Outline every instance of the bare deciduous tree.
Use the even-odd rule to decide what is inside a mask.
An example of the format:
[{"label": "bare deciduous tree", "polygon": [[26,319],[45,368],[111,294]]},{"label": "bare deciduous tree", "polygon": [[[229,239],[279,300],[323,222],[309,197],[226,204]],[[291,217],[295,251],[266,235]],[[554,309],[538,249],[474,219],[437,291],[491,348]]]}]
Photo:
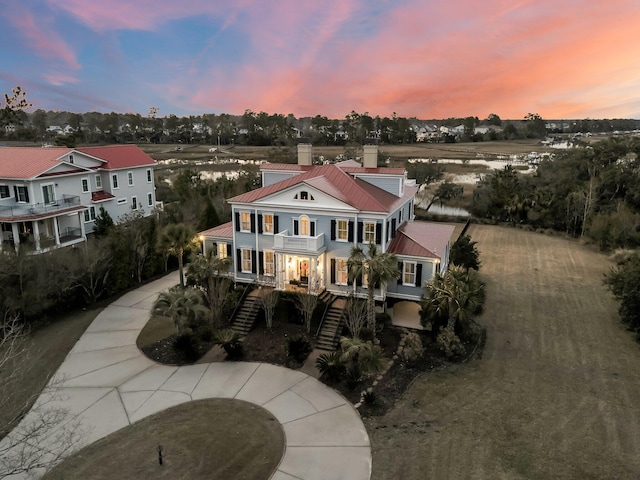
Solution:
[{"label": "bare deciduous tree", "polygon": [[359,300],[350,295],[347,301],[345,312],[345,319],[346,325],[350,333],[353,338],[359,338],[360,331],[365,325],[367,321],[367,305],[365,301]]},{"label": "bare deciduous tree", "polygon": [[309,334],[311,330],[311,321],[316,307],[318,303],[318,298],[317,293],[318,287],[317,282],[309,285],[309,293],[297,293],[296,306],[303,316],[306,329]]},{"label": "bare deciduous tree", "polygon": [[261,307],[264,311],[266,324],[268,329],[271,330],[273,321],[274,312],[279,300],[279,291],[272,288],[263,288],[260,292],[258,299]]}]

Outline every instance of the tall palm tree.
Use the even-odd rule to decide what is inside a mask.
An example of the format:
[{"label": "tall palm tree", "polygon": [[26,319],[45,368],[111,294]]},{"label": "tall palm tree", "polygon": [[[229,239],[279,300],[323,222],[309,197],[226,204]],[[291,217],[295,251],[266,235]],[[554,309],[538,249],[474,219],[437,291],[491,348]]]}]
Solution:
[{"label": "tall palm tree", "polygon": [[152,308],[152,314],[169,317],[173,320],[178,334],[183,334],[188,327],[194,327],[203,319],[207,312],[201,291],[193,288],[187,288],[175,287],[165,292],[161,292],[158,297]]},{"label": "tall palm tree", "polygon": [[383,288],[385,284],[392,280],[399,278],[401,273],[397,265],[397,257],[393,254],[381,252],[373,242],[366,252],[359,246],[352,247],[348,261],[348,275],[350,280],[354,281],[358,279],[366,279],[367,289],[367,322],[368,326],[375,335],[375,307],[374,290],[376,287]]},{"label": "tall palm tree", "polygon": [[169,224],[161,231],[159,241],[159,248],[166,254],[176,256],[178,260],[180,279],[180,285],[184,287],[183,257],[185,252],[191,249],[195,244],[195,232],[191,227],[183,223],[177,224]]},{"label": "tall palm tree", "polygon": [[205,254],[197,254],[188,265],[186,274],[188,283],[195,285],[203,289],[210,309],[210,320],[212,328],[217,327],[220,323],[223,307],[229,295],[231,280],[224,275],[228,273],[231,263],[231,259],[227,257],[223,259],[215,256],[215,250],[211,249]]}]

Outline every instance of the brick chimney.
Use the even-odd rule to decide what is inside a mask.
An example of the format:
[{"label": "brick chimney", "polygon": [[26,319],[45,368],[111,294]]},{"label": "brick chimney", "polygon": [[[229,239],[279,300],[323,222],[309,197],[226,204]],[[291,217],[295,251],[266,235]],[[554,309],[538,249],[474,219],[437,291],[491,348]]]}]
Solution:
[{"label": "brick chimney", "polygon": [[377,168],[378,164],[377,165],[378,159],[378,145],[364,145],[363,167],[368,168]]},{"label": "brick chimney", "polygon": [[299,143],[297,147],[298,149],[298,165],[312,165],[312,160],[313,156],[312,151],[312,145],[308,143]]}]

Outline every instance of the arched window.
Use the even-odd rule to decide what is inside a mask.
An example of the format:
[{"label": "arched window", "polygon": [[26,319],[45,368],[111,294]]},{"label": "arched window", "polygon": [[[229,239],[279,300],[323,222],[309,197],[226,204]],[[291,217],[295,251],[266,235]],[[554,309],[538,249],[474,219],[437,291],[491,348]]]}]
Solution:
[{"label": "arched window", "polygon": [[310,234],[310,225],[309,218],[305,215],[304,215],[300,217],[300,235],[309,236]]}]

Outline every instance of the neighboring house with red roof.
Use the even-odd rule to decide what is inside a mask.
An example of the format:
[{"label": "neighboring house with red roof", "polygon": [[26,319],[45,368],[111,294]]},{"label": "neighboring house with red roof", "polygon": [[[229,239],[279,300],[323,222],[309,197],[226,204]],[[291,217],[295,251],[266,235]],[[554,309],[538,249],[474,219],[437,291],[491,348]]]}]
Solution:
[{"label": "neighboring house with red roof", "polygon": [[380,301],[390,297],[417,301],[423,294],[422,286],[437,272],[442,272],[448,264],[450,243],[454,227],[414,221],[415,196],[418,190],[414,180],[408,180],[404,168],[377,168],[377,145],[366,145],[363,164],[353,161],[324,165],[312,165],[311,145],[301,144],[298,148],[298,165],[264,163],[261,167],[262,187],[229,199],[233,221],[200,233],[205,251],[214,248],[218,256],[232,258],[231,274],[236,282],[268,284],[284,291],[289,284],[308,286],[310,291],[325,289],[337,295],[345,296],[352,292],[365,296],[366,288],[361,281],[352,286],[348,280],[347,262],[352,247],[376,244],[381,251],[394,253],[398,259],[401,278],[375,291],[375,298]]},{"label": "neighboring house with red roof", "polygon": [[149,216],[155,205],[155,188],[153,170],[155,161],[134,145],[114,145],[116,146],[71,148],[61,147],[40,148],[18,147],[0,147],[0,230],[2,237],[1,248],[16,250],[22,245],[30,251],[38,253],[84,241],[87,234],[93,231],[95,219],[102,205],[116,222],[125,214],[135,210]]}]

